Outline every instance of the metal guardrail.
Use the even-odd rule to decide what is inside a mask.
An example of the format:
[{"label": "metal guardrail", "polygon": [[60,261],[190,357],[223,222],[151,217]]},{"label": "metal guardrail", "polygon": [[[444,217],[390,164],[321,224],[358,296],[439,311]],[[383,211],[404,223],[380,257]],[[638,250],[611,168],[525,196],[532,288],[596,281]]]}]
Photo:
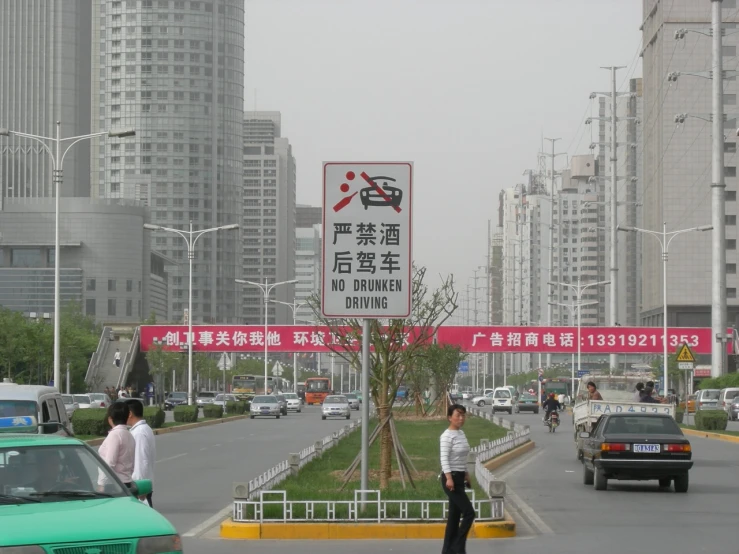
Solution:
[{"label": "metal guardrail", "polygon": [[[354,500],[309,500],[293,501],[287,500],[286,491],[271,489],[328,449],[333,447],[343,438],[361,426],[361,420],[356,420],[351,424],[303,449],[247,484],[234,484],[234,504],[232,518],[236,522],[290,521],[294,522],[313,521],[445,521],[447,517],[448,501],[444,499],[434,500],[383,500],[379,490],[364,491],[354,490]],[[474,473],[478,483],[489,496],[485,499],[476,499],[474,490],[469,491],[478,521],[493,521],[505,519],[505,482],[497,480],[484,464],[493,458],[530,441],[530,428],[497,417],[472,407],[469,411],[474,415],[491,421],[512,431],[505,437],[492,441],[485,441],[471,450],[468,462],[470,473]],[[367,500],[365,510],[361,509],[360,494],[365,492],[375,500]]]},{"label": "metal guardrail", "polygon": [[117,387],[124,387],[128,376],[132,369],[139,350],[140,342],[140,327],[136,327],[128,350],[125,354],[121,362],[121,369],[118,380]]},{"label": "metal guardrail", "polygon": [[85,377],[85,384],[91,387],[93,384],[102,360],[104,360],[107,353],[107,349],[110,341],[110,337],[113,329],[109,327],[104,327],[96,350],[91,357]]}]

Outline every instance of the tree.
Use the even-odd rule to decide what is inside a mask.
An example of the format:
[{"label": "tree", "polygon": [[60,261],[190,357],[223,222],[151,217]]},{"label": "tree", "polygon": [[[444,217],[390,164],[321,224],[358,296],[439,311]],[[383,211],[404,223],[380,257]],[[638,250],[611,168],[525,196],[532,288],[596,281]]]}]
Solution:
[{"label": "tree", "polygon": [[[181,356],[179,352],[175,352],[168,350],[162,345],[152,345],[146,355],[146,357],[149,367],[149,374],[154,381],[159,392],[164,393],[166,378],[170,375],[172,370],[177,371],[181,365]],[[156,395],[162,403],[163,401],[163,394]],[[174,390],[174,383],[172,383],[172,390]]]},{"label": "tree", "polygon": [[[447,392],[450,391],[458,370],[459,363],[467,357],[458,346],[430,344],[424,347],[423,351],[410,367],[405,380],[410,384],[413,391],[416,413],[424,416],[440,412],[445,413],[447,396]],[[424,393],[428,388],[429,392],[428,404],[424,398]]]},{"label": "tree", "polygon": [[[370,391],[363,391],[365,395],[369,392],[376,406],[381,427],[380,436],[380,489],[386,489],[391,478],[393,445],[392,431],[389,423],[398,388],[403,382],[409,369],[423,356],[425,349],[432,341],[438,327],[446,321],[457,308],[457,297],[452,276],[447,277],[437,289],[431,291],[424,281],[426,272],[425,268],[414,266],[412,284],[412,313],[407,319],[371,320],[370,325],[371,362]],[[327,319],[322,316],[319,299],[314,296],[309,303],[319,323],[328,327],[335,340],[327,340],[327,347],[332,351],[349,362],[356,369],[361,370],[361,353],[362,323],[359,319]]]}]

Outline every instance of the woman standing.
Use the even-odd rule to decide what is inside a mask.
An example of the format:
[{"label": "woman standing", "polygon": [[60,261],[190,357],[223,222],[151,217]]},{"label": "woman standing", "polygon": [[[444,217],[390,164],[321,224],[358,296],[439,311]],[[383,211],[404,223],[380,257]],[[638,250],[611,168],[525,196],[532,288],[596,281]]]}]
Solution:
[{"label": "woman standing", "polygon": [[466,409],[463,405],[453,404],[448,409],[449,428],[440,436],[440,456],[442,471],[440,477],[441,485],[449,500],[448,518],[446,528],[442,554],[465,554],[467,536],[475,518],[475,511],[465,491],[465,486],[470,487],[470,477],[466,470],[468,454],[470,450],[469,444],[464,433],[461,429],[464,424],[466,415]]}]

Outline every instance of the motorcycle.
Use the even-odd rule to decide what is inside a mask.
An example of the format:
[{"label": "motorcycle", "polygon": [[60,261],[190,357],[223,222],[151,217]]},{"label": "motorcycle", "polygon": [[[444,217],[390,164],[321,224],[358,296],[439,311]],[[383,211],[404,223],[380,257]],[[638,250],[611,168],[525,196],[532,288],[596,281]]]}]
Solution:
[{"label": "motorcycle", "polygon": [[554,433],[556,429],[559,425],[559,416],[558,411],[554,410],[556,411],[552,411],[548,419],[545,419],[545,424],[549,429],[549,433]]}]

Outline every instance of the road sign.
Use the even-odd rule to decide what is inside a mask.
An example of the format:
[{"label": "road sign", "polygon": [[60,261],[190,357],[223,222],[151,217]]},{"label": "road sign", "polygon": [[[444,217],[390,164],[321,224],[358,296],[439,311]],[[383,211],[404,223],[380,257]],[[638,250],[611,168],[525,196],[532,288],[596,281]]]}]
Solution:
[{"label": "road sign", "polygon": [[225,352],[223,352],[219,360],[218,365],[219,369],[223,371],[226,370],[230,370],[232,366],[232,363],[229,355]]},{"label": "road sign", "polygon": [[459,364],[458,371],[461,372],[468,372],[469,370],[469,362],[467,361],[461,361]]},{"label": "road sign", "polygon": [[678,368],[681,370],[692,370],[694,367],[694,363],[692,362],[678,362]]},{"label": "road sign", "polygon": [[370,318],[404,318],[410,315],[412,290],[412,162],[326,162],[323,167],[323,228],[322,313],[327,317]]},{"label": "road sign", "polygon": [[578,378],[581,378],[585,376],[586,375],[590,374],[590,370],[578,370],[577,375]]},{"label": "road sign", "polygon": [[695,358],[690,348],[687,343],[683,343],[680,347],[677,353],[677,362],[690,362],[695,363]]}]

